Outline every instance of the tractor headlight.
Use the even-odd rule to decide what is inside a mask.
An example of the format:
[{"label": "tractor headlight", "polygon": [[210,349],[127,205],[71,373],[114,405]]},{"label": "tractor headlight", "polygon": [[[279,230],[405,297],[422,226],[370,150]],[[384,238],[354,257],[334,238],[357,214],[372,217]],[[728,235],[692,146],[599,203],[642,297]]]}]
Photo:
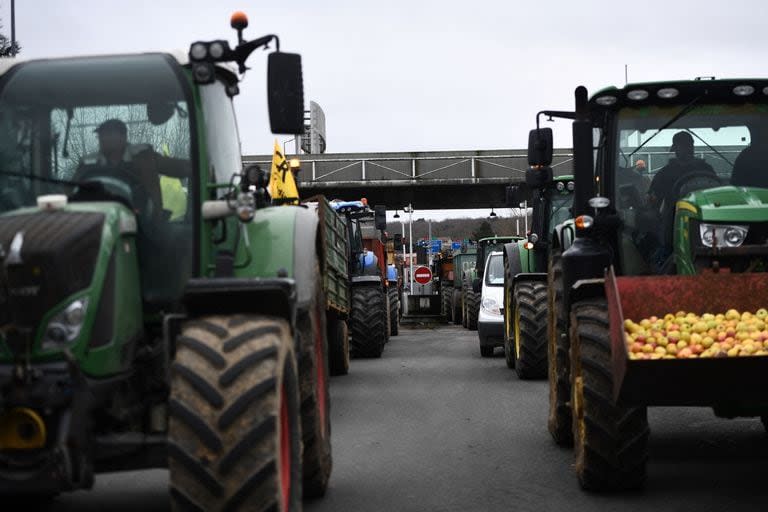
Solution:
[{"label": "tractor headlight", "polygon": [[45,330],[41,346],[42,349],[54,349],[61,348],[65,345],[74,342],[79,335],[84,322],[87,310],[88,302],[88,298],[81,298],[73,301],[65,308],[51,318]]},{"label": "tractor headlight", "polygon": [[486,313],[493,315],[497,315],[497,316],[501,315],[499,305],[495,299],[489,298],[484,298],[482,302],[481,307]]},{"label": "tractor headlight", "polygon": [[746,238],[748,231],[748,226],[732,225],[702,224],[699,227],[701,241],[704,246],[709,247],[737,247],[742,245]]}]

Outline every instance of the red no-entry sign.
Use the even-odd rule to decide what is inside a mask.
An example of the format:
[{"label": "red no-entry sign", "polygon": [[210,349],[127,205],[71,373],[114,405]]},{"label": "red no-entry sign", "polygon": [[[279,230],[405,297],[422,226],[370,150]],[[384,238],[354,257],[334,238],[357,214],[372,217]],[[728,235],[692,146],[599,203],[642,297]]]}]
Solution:
[{"label": "red no-entry sign", "polygon": [[427,267],[421,267],[415,268],[414,275],[414,280],[418,283],[423,285],[429,283],[432,279],[432,274],[431,270]]}]

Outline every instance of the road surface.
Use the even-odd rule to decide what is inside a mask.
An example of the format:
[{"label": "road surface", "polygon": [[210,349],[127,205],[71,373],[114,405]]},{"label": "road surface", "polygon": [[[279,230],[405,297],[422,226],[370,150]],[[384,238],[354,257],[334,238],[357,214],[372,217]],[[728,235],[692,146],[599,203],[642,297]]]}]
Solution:
[{"label": "road surface", "polygon": [[[488,360],[480,357],[476,333],[452,325],[433,329],[404,329],[386,346],[383,357],[377,360],[354,360],[349,375],[331,380],[334,471],[326,498],[305,504],[308,512],[343,511],[560,511],[734,511],[768,509],[768,439],[758,419],[721,420],[708,409],[653,408],[648,412],[651,428],[649,475],[646,491],[603,496],[584,493],[579,489],[572,469],[572,451],[555,446],[546,430],[547,383],[521,381],[505,366],[502,354]],[[54,510],[92,511],[167,510],[167,471],[149,471],[99,476],[95,490],[61,497]]]}]

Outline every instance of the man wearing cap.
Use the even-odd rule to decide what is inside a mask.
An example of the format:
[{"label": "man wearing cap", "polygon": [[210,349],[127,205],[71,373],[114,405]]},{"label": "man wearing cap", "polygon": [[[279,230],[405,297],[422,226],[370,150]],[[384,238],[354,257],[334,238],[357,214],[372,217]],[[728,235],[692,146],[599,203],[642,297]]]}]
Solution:
[{"label": "man wearing cap", "polygon": [[658,224],[658,245],[651,259],[651,263],[657,273],[664,273],[668,271],[672,253],[672,246],[673,226],[675,207],[680,191],[675,189],[675,185],[685,176],[694,173],[704,173],[711,174],[714,180],[718,177],[711,166],[703,160],[694,156],[694,143],[692,135],[686,131],[679,131],[673,137],[673,144],[670,150],[676,154],[654,177],[648,190],[649,202],[658,212],[660,222]]},{"label": "man wearing cap", "polygon": [[161,155],[154,150],[150,144],[132,144],[128,142],[126,125],[120,119],[109,119],[101,124],[94,132],[98,134],[99,144],[99,152],[89,154],[82,158],[78,169],[75,173],[74,180],[78,181],[84,170],[89,166],[95,166],[107,168],[115,168],[126,167],[135,174],[154,205],[156,205],[155,212],[159,213],[162,207],[162,195],[160,187],[160,174],[178,178],[185,178],[191,175],[191,165],[188,160],[168,157]]},{"label": "man wearing cap", "polygon": [[673,188],[680,178],[690,173],[699,172],[711,173],[713,177],[717,177],[712,167],[702,159],[694,157],[694,143],[692,135],[686,131],[679,131],[673,137],[673,144],[670,151],[675,153],[675,157],[670,158],[669,162],[656,174],[651,182],[648,192],[651,204],[661,208],[663,203],[668,206],[677,200],[676,193]]}]

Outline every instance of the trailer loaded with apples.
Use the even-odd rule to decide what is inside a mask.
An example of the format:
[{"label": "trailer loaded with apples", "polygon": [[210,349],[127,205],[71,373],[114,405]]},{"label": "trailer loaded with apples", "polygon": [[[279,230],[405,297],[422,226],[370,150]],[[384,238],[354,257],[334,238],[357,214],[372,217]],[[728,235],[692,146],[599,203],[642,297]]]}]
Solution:
[{"label": "trailer loaded with apples", "polygon": [[[550,303],[554,305],[548,326],[550,350],[569,355],[550,363],[550,432],[559,444],[574,444],[578,480],[583,488],[600,491],[641,487],[645,482],[649,428],[646,410],[650,406],[709,406],[718,417],[759,416],[768,427],[768,402],[764,390],[768,382],[765,320],[768,295],[768,144],[768,80],[702,80],[634,84],[601,90],[589,99],[583,86],[575,90],[575,112],[543,112],[573,120],[575,238],[571,246],[560,255],[561,272],[550,274]],[[528,159],[534,168],[547,173],[552,159],[552,130],[537,127],[532,133]],[[650,161],[649,174],[636,173],[636,160]]]},{"label": "trailer loaded with apples", "polygon": [[[299,510],[302,497],[324,494],[331,468],[324,294],[318,269],[325,248],[317,244],[318,217],[297,206],[269,207],[266,176],[254,167],[243,173],[233,103],[249,54],[271,43],[279,50],[269,55],[268,92],[272,132],[296,134],[303,130],[303,93],[300,56],[281,52],[275,35],[244,41],[245,16],[239,13],[231,18],[239,40],[234,49],[224,40],[193,43],[187,55],[158,53],[23,61],[5,59],[0,64],[0,209],[0,246],[0,497],[19,496],[31,505],[62,492],[91,488],[96,473],[167,466],[173,508],[201,510]],[[116,130],[109,137],[128,137],[127,155],[110,162],[99,149],[107,125]],[[159,182],[174,168],[184,199],[168,212]]]}]

